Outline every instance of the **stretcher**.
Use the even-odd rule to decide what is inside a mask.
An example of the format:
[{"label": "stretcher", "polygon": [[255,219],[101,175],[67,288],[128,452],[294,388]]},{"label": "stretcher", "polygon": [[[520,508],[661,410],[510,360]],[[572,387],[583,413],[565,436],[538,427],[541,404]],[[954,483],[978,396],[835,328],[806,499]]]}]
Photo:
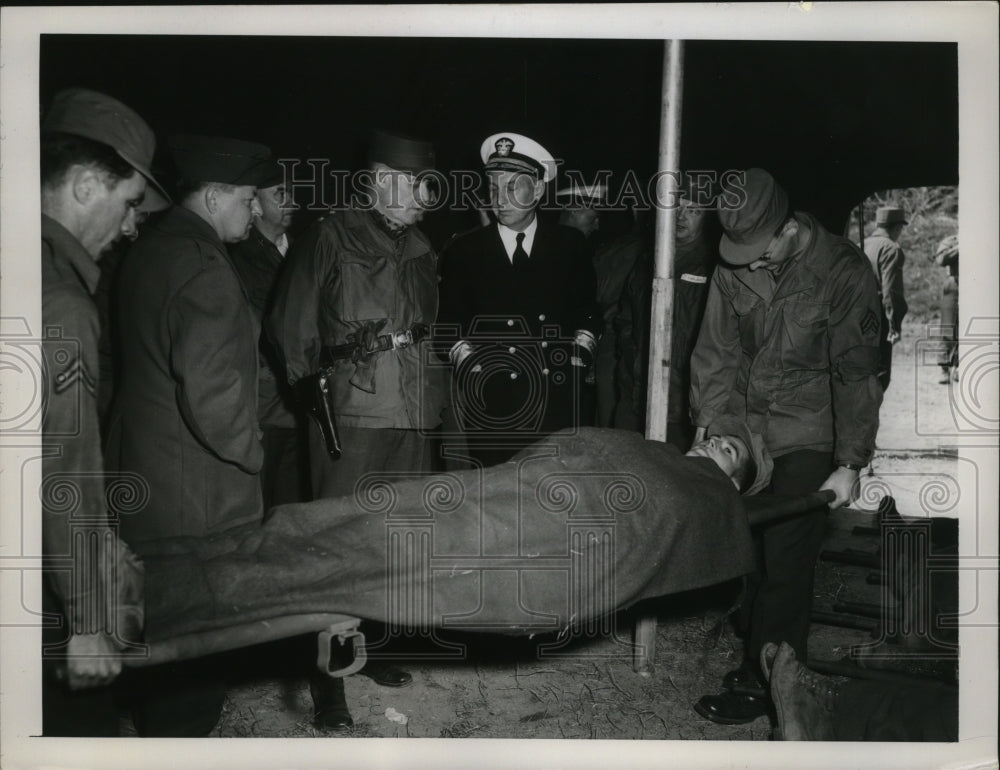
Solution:
[{"label": "stretcher", "polygon": [[[339,612],[290,612],[241,622],[237,618],[230,619],[224,627],[193,631],[149,642],[124,655],[123,662],[128,667],[137,668],[187,660],[307,634],[317,634],[317,665],[320,671],[332,677],[345,677],[360,670],[366,662],[365,639],[360,627],[361,617]],[[749,524],[755,526],[780,518],[799,514],[825,506],[832,498],[832,492],[824,491],[800,497],[770,496],[760,495],[742,500]],[[642,618],[637,626],[635,660],[636,670],[647,670],[654,652],[655,618]],[[331,659],[344,660],[344,655],[330,656],[335,644],[348,648],[351,662],[345,667],[330,668]]]}]

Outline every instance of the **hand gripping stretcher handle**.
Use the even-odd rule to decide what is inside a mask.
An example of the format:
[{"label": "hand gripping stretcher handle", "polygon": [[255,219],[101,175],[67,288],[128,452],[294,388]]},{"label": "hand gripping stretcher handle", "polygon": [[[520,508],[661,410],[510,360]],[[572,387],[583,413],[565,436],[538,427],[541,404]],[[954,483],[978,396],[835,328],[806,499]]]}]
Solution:
[{"label": "hand gripping stretcher handle", "polygon": [[835,499],[836,495],[832,490],[821,490],[805,495],[774,495],[764,494],[746,497],[742,500],[750,526],[755,527],[779,519],[801,514],[815,509],[824,508]]}]

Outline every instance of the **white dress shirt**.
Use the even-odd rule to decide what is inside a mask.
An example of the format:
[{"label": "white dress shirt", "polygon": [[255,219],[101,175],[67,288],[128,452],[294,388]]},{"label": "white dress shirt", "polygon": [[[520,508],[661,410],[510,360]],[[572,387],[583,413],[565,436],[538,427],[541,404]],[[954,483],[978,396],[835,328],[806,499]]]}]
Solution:
[{"label": "white dress shirt", "polygon": [[506,250],[508,258],[513,265],[513,255],[517,245],[517,236],[519,232],[523,232],[525,236],[522,246],[524,250],[530,257],[533,241],[537,227],[538,220],[537,215],[532,218],[531,223],[522,231],[516,231],[498,223],[499,234]]}]

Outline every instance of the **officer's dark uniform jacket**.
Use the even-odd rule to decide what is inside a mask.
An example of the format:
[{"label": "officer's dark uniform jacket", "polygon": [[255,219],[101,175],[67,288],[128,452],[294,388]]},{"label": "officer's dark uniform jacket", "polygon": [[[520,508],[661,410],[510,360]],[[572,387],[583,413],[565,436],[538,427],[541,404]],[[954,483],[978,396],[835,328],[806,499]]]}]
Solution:
[{"label": "officer's dark uniform jacket", "polygon": [[[462,339],[476,349],[462,366],[463,372],[480,363],[486,379],[483,404],[478,405],[476,414],[465,414],[466,430],[511,430],[545,433],[574,425],[575,387],[582,376],[570,363],[575,335],[582,330],[596,338],[602,321],[595,298],[596,282],[591,251],[581,233],[572,228],[539,220],[527,265],[515,267],[509,259],[496,224],[480,228],[454,240],[444,257],[438,337],[444,351]],[[469,397],[479,386],[476,376],[459,373],[455,386]]]},{"label": "officer's dark uniform jacket", "polygon": [[[437,257],[426,237],[415,227],[405,228],[396,238],[376,223],[377,212],[351,209],[324,217],[308,229],[289,250],[266,327],[282,358],[291,383],[319,369],[323,347],[349,343],[348,335],[357,334],[366,322],[386,321],[380,333],[409,330],[416,324],[433,325],[438,310]],[[423,366],[422,359],[427,340],[416,345],[374,353],[373,393],[351,383],[357,367],[349,360],[336,361],[333,385],[336,418],[339,426],[365,428],[431,429],[440,425],[445,395],[443,369]]]},{"label": "officer's dark uniform jacket", "polygon": [[[228,246],[233,265],[242,280],[257,322],[262,323],[272,304],[278,276],[282,268],[284,259],[277,246],[268,239],[254,226],[246,240]],[[258,415],[261,426],[292,428],[296,426],[293,404],[294,397],[289,388],[275,351],[266,334],[261,334],[259,356]]]},{"label": "officer's dark uniform jacket", "polygon": [[177,535],[200,536],[263,517],[261,490],[256,475],[264,461],[257,419],[257,344],[259,331],[244,289],[220,239],[210,224],[187,209],[176,207],[146,229],[124,260],[119,286],[123,367],[121,389],[114,407],[109,435],[108,462],[142,475],[149,484],[149,502],[141,512],[122,518],[122,534],[131,543]]},{"label": "officer's dark uniform jacket", "polygon": [[699,337],[692,359],[691,407],[696,426],[706,426],[725,411],[747,419],[751,429],[763,435],[773,457],[803,449],[834,452],[834,464],[867,464],[872,456],[882,392],[876,380],[881,312],[875,278],[865,256],[849,240],[831,235],[811,215],[796,212],[794,217],[811,228],[809,240],[776,280],[768,271],[718,267],[715,272]]},{"label": "officer's dark uniform jacket", "polygon": [[42,463],[43,552],[47,558],[66,559],[61,568],[46,572],[47,588],[52,591],[72,631],[93,634],[103,630],[103,619],[85,611],[86,605],[101,606],[98,598],[104,590],[102,576],[109,573],[98,564],[85,569],[80,548],[71,548],[73,533],[107,535],[108,527],[97,405],[98,349],[99,325],[97,308],[92,298],[101,274],[97,264],[73,235],[55,220],[42,214],[42,305],[44,374],[42,432],[45,443],[56,451],[45,453]]}]

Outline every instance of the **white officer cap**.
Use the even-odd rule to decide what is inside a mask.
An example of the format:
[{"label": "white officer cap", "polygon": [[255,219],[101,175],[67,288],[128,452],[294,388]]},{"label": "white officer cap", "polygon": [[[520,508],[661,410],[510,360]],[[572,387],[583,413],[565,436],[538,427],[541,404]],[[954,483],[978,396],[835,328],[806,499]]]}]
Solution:
[{"label": "white officer cap", "polygon": [[482,143],[480,154],[486,170],[506,170],[530,173],[548,183],[555,178],[557,171],[557,163],[550,153],[535,141],[522,135],[510,132],[493,134]]}]

